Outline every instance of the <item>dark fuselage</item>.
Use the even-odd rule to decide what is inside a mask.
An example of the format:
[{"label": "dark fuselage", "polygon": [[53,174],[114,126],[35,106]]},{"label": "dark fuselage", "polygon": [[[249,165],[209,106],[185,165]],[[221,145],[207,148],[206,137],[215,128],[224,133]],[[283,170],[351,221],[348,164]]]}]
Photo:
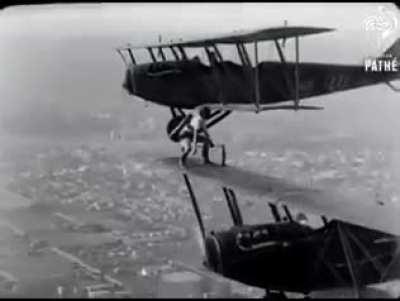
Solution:
[{"label": "dark fuselage", "polygon": [[[204,104],[249,104],[255,102],[256,88],[255,68],[244,66],[228,61],[217,63],[212,66],[203,65],[199,60],[188,60],[159,62],[132,66],[128,68],[124,84],[129,93],[159,104],[169,106],[187,109],[191,109]],[[389,72],[366,72],[363,66],[347,65],[336,65],[312,63],[300,63],[299,68],[299,99],[371,85],[397,78],[397,73]],[[295,99],[295,80],[294,76],[295,63],[263,62],[257,65],[260,96],[260,104],[272,104]]]},{"label": "dark fuselage", "polygon": [[[367,285],[389,279],[394,279],[399,276],[398,269],[388,269],[396,253],[398,237],[339,221],[333,220],[324,227],[314,230],[304,225],[289,222],[261,225],[250,225],[235,227],[230,230],[213,233],[206,241],[206,245],[209,268],[224,276],[250,285],[268,289],[307,293],[312,291],[340,287],[353,287],[353,282],[350,269],[353,269],[358,285]],[[347,261],[343,243],[340,232],[347,239],[349,252],[352,256],[352,263]],[[391,273],[384,274],[385,269]]]}]

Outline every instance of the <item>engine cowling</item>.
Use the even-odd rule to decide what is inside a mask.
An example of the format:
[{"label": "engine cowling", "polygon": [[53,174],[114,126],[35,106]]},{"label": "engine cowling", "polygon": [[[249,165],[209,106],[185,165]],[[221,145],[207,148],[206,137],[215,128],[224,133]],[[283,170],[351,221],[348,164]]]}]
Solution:
[{"label": "engine cowling", "polygon": [[[295,258],[296,253],[301,256],[298,250],[306,250],[309,244],[306,239],[313,231],[309,226],[291,222],[259,225],[248,225],[237,227],[233,227],[228,231],[212,232],[205,238],[206,256],[206,266],[213,271],[229,278],[252,285],[258,284],[261,288],[268,284],[279,285],[280,282],[287,283],[287,268],[281,269],[277,264],[286,262],[296,270],[291,259]],[[297,270],[303,271],[302,261]],[[296,272],[292,272],[294,279],[297,277]]]}]

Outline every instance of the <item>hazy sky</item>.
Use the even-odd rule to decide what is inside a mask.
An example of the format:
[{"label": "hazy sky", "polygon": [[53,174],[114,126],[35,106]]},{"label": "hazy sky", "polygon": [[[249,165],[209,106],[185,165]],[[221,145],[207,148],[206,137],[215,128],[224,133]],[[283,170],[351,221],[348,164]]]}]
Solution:
[{"label": "hazy sky", "polygon": [[[301,39],[301,59],[305,61],[362,64],[364,57],[377,54],[399,37],[398,30],[391,33],[378,45],[382,32],[365,31],[365,20],[369,17],[379,14],[379,7],[383,6],[398,15],[398,11],[393,4],[356,3],[352,4],[338,3],[334,4],[276,3],[236,3],[144,4],[114,4],[74,4],[40,5],[10,7],[0,11],[0,96],[0,109],[2,118],[17,118],[18,122],[28,122],[40,111],[50,112],[58,110],[66,116],[82,111],[87,112],[106,109],[124,110],[129,98],[121,88],[124,71],[124,65],[113,48],[126,43],[156,42],[160,33],[164,39],[193,37],[242,29],[282,25],[285,19],[289,25],[300,25],[330,27],[338,29],[332,32]],[[389,99],[387,110],[393,111],[390,100],[398,96],[385,87],[362,89],[337,96],[330,96],[326,99],[350,99],[364,103],[363,99],[376,95]],[[331,115],[345,108],[356,109],[360,104],[333,101],[333,109],[324,114]],[[290,56],[291,43],[286,50]],[[370,113],[375,111],[365,106]]]},{"label": "hazy sky", "polygon": [[[373,14],[377,14],[377,6],[385,6],[395,11],[394,4],[376,3],[326,3],[322,4],[314,3],[203,3],[166,3],[150,3],[142,4],[138,3],[130,4],[104,3],[106,4],[66,4],[21,6],[9,7],[1,12],[2,23],[9,26],[2,26],[2,33],[14,34],[37,34],[45,36],[82,35],[97,35],[101,36],[109,34],[123,37],[136,32],[150,32],[155,31],[153,38],[160,32],[174,31],[179,34],[186,33],[200,34],[204,32],[215,32],[241,28],[281,25],[286,18],[292,25],[309,25],[333,27],[340,29],[363,30],[363,19]],[[134,41],[138,37],[132,37]]]}]

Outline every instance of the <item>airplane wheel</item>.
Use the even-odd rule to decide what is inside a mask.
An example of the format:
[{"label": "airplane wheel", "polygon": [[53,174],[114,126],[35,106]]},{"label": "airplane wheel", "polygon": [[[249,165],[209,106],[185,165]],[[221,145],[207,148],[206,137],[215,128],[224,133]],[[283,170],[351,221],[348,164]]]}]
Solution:
[{"label": "airplane wheel", "polygon": [[185,116],[177,116],[173,118],[167,123],[166,130],[167,134],[173,142],[178,142],[178,133],[177,133],[174,135],[170,136],[170,133],[178,126]]}]

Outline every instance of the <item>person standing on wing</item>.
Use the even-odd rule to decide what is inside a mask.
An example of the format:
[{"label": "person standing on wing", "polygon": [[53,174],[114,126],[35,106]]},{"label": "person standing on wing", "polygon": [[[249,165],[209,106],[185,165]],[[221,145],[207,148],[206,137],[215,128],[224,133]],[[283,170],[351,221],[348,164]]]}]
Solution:
[{"label": "person standing on wing", "polygon": [[190,154],[193,155],[195,154],[197,150],[196,146],[198,142],[203,143],[202,153],[204,164],[208,164],[212,163],[209,159],[209,148],[215,146],[211,139],[206,126],[205,120],[209,114],[209,110],[206,107],[200,110],[186,116],[185,116],[172,132],[168,135],[172,137],[177,134],[178,138],[175,141],[179,142],[181,149],[182,154],[179,162],[181,167],[186,166],[186,162],[187,158]]},{"label": "person standing on wing", "polygon": [[208,132],[206,124],[206,120],[210,113],[208,108],[202,108],[194,113],[190,121],[190,126],[192,127],[193,131],[192,148],[191,146],[192,151],[192,155],[196,153],[197,149],[196,146],[198,142],[202,144],[202,155],[204,164],[210,164],[212,163],[209,158],[209,148],[215,146]]}]

